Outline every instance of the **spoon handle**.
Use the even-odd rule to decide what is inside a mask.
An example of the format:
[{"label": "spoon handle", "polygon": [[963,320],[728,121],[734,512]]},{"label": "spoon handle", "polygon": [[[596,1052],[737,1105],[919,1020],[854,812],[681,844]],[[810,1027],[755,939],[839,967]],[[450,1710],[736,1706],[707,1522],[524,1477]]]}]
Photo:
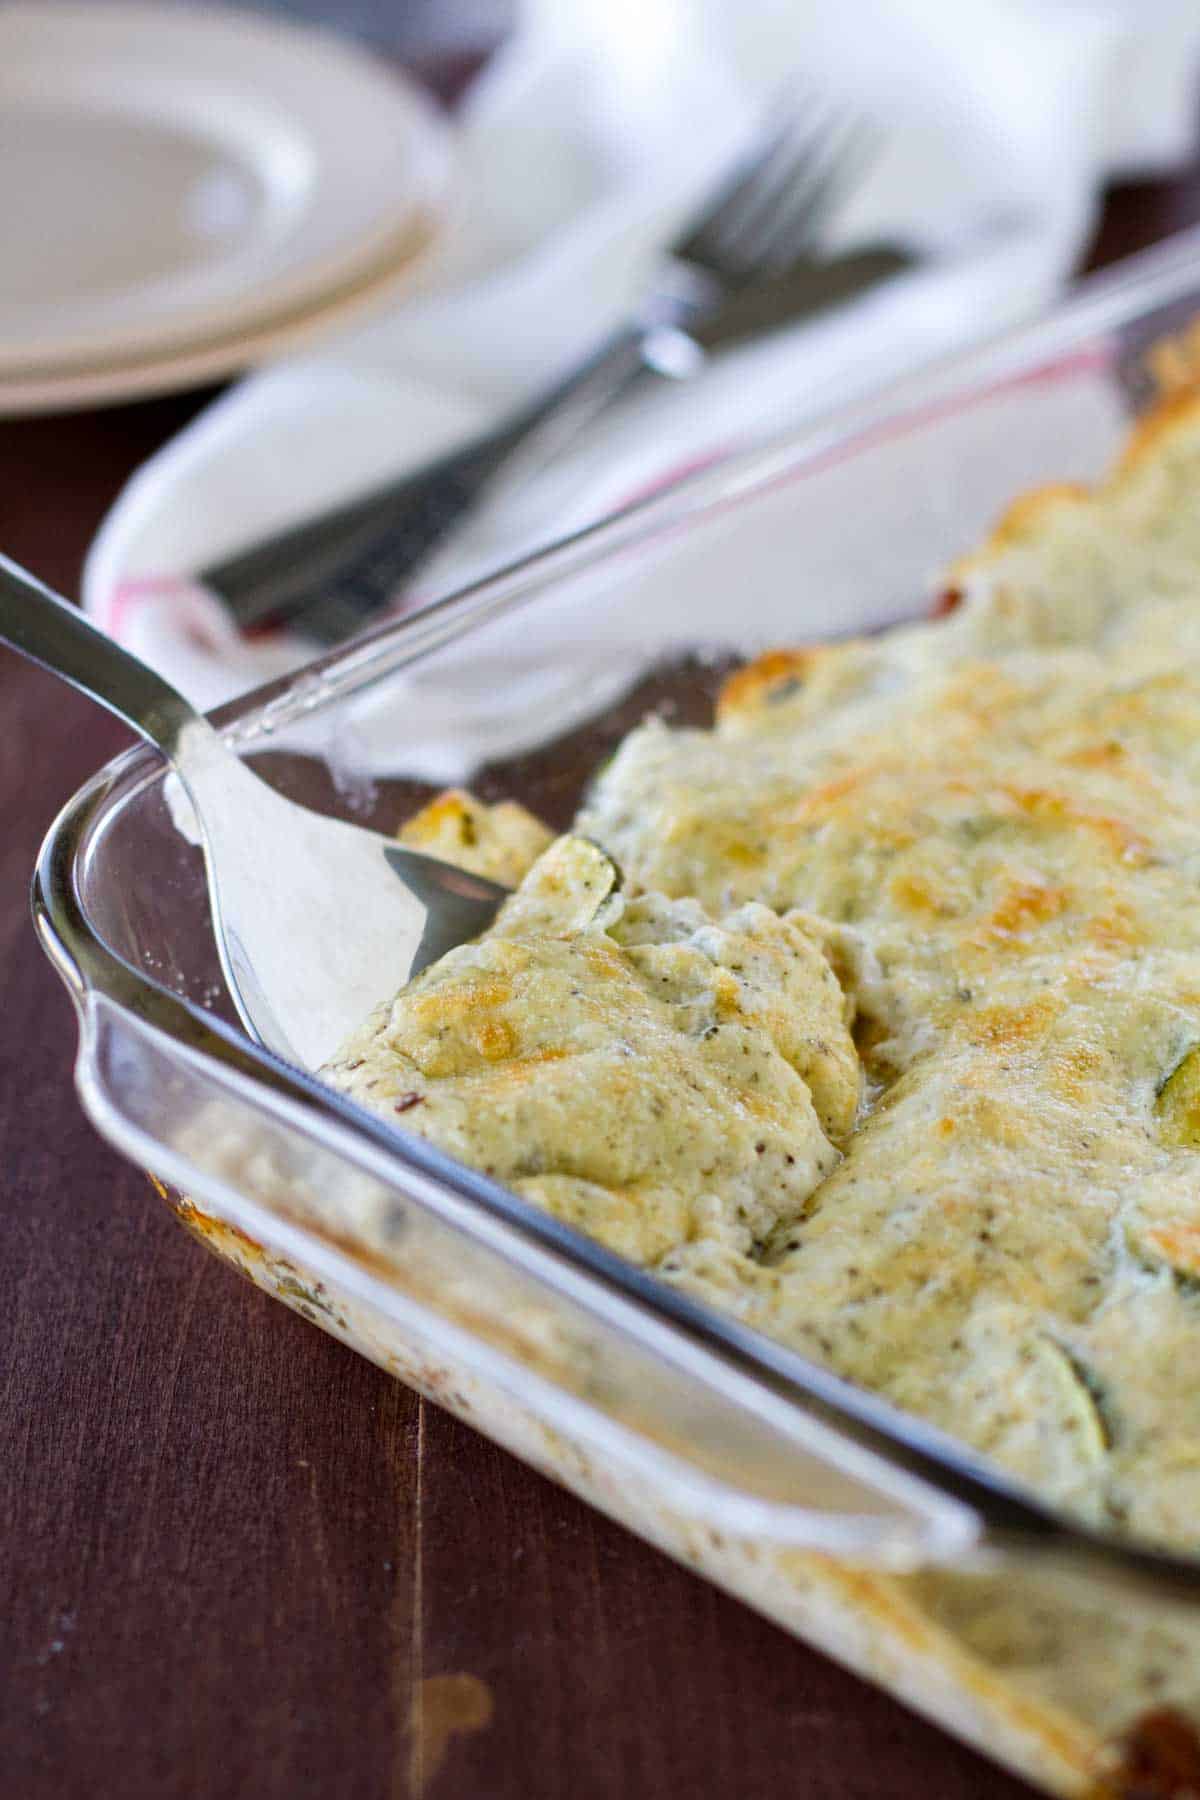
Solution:
[{"label": "spoon handle", "polygon": [[206,723],[173,687],[93,625],[82,612],[17,564],[0,553],[0,640],[64,679],[117,715],[172,760],[185,726]]}]

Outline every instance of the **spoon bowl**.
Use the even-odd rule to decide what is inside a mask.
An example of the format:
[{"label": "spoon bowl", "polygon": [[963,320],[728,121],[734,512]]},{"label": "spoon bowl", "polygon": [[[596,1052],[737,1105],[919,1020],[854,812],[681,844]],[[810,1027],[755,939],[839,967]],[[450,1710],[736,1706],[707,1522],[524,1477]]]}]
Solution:
[{"label": "spoon bowl", "polygon": [[249,1033],[273,1052],[306,1069],[316,1069],[329,1058],[375,1006],[448,950],[490,926],[509,890],[365,829],[318,814],[285,798],[247,767],[216,730],[168,682],[93,626],[79,610],[12,561],[0,555],[0,639],[114,712],[162,753],[178,774],[198,821],[216,940],[229,992]]}]

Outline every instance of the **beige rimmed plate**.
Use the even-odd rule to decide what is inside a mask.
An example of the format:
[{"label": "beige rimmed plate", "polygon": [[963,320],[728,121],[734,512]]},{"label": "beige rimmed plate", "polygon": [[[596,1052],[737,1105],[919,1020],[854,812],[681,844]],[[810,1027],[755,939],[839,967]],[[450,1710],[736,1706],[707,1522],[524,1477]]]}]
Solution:
[{"label": "beige rimmed plate", "polygon": [[218,382],[244,370],[305,347],[380,310],[408,289],[420,249],[430,239],[416,236],[396,262],[330,296],[323,304],[265,321],[257,331],[202,340],[165,355],[108,361],[93,368],[83,366],[10,378],[0,375],[0,419],[118,404]]},{"label": "beige rimmed plate", "polygon": [[16,394],[46,390],[146,391],[149,369],[219,358],[198,380],[250,361],[286,332],[399,272],[431,235],[446,196],[450,163],[448,132],[432,104],[405,79],[330,34],[224,9],[184,10],[98,0],[82,5],[42,0],[0,6],[0,240],[5,245],[0,297],[0,408],[18,410]]}]

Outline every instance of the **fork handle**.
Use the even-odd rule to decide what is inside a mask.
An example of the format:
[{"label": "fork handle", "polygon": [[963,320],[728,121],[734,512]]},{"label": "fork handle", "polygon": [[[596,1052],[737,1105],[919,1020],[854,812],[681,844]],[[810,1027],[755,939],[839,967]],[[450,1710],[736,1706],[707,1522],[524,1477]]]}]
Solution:
[{"label": "fork handle", "polygon": [[622,328],[530,405],[495,428],[422,467],[355,500],[284,530],[201,571],[198,578],[225,600],[240,628],[287,622],[331,644],[353,634],[389,605],[409,575],[495,480],[516,484],[535,474],[646,374],[653,332],[639,322]]}]

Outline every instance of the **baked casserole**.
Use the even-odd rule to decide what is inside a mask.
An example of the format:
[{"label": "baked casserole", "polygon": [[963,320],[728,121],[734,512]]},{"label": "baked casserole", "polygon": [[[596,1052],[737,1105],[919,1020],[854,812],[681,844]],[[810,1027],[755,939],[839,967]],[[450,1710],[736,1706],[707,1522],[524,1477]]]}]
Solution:
[{"label": "baked casserole", "polygon": [[[1146,421],[1105,485],[1040,491],[1015,505],[983,548],[950,572],[937,617],[881,636],[772,652],[728,679],[711,729],[645,720],[597,777],[570,834],[555,840],[527,814],[451,793],[409,824],[407,839],[520,885],[487,935],[454,951],[380,1008],[324,1072],[342,1090],[656,1273],[937,1424],[1087,1524],[1200,1554],[1200,404],[1184,398]],[[1034,1577],[878,1576],[795,1555],[792,1575],[896,1652],[926,1659],[972,1696],[998,1752],[1062,1791],[1125,1792],[1106,1748],[1140,1719],[1200,1719],[1200,1626],[1134,1609],[1119,1618],[1076,1597],[1051,1608]],[[1074,1608],[1086,1645],[1063,1649],[1063,1608]]]}]

